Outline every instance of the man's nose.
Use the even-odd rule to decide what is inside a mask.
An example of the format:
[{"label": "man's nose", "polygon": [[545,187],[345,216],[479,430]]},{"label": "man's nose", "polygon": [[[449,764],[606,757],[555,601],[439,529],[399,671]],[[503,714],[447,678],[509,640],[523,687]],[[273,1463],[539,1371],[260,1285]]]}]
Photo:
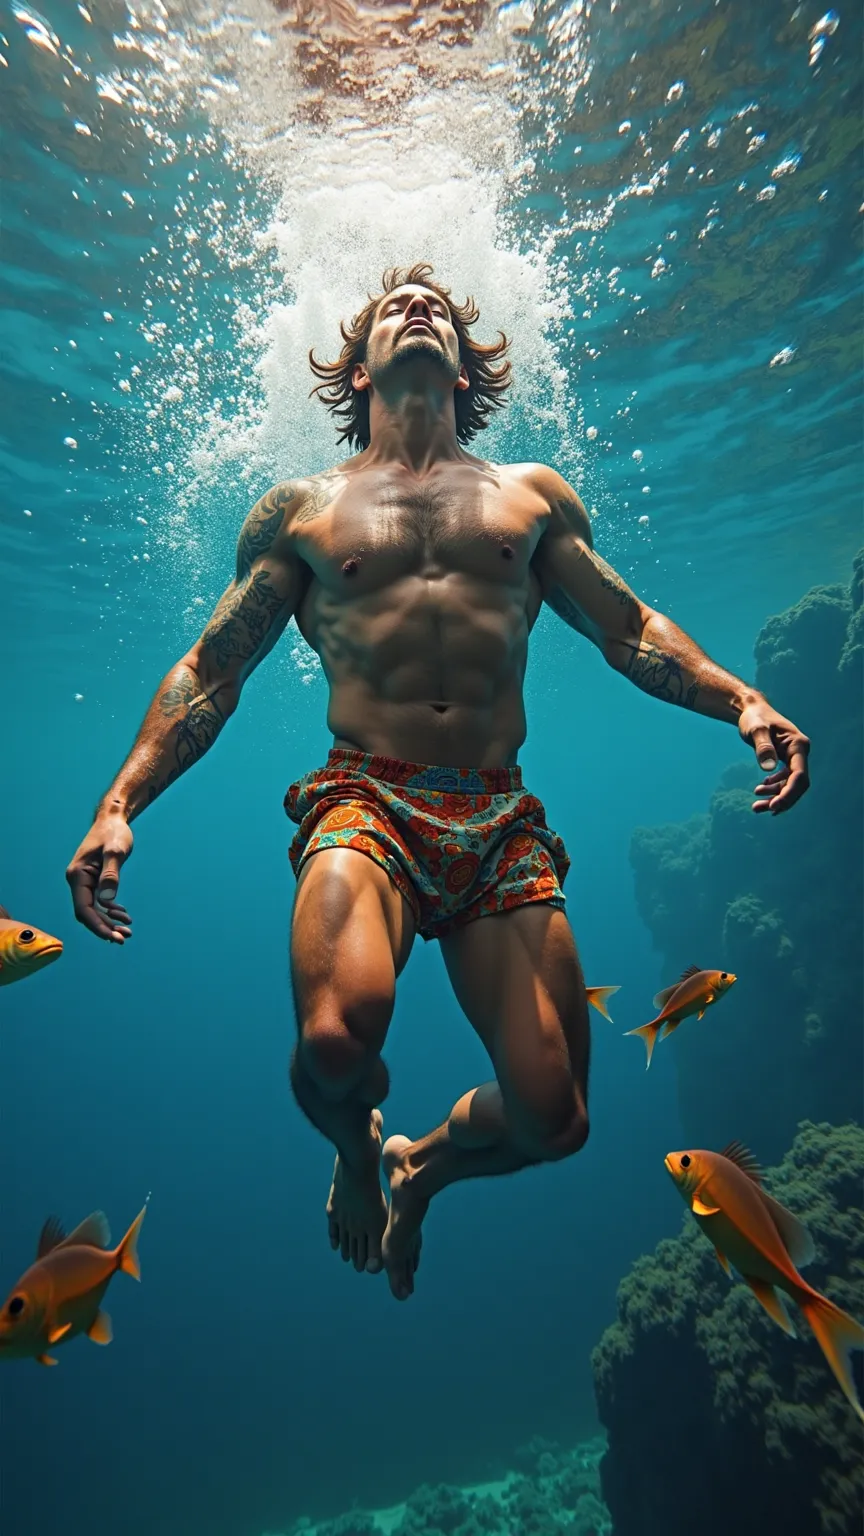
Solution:
[{"label": "man's nose", "polygon": [[406,310],[406,320],[413,318],[421,318],[425,319],[431,323],[431,309],[427,300],[421,296],[416,296],[409,303]]}]

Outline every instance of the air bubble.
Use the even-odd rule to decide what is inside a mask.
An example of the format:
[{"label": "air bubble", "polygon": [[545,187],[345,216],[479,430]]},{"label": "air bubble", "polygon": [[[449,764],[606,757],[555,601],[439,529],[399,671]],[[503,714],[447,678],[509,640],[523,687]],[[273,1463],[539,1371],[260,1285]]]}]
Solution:
[{"label": "air bubble", "polygon": [[675,102],[681,99],[684,93],[685,87],[685,83],[679,80],[673,83],[667,92],[666,99],[667,103]]}]

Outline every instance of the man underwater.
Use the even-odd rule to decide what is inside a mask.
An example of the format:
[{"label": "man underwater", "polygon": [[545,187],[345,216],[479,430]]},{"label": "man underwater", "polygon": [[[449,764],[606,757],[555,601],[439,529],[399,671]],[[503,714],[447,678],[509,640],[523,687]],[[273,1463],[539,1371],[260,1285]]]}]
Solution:
[{"label": "man underwater", "polygon": [[[277,485],[253,507],[239,535],[236,575],[197,642],[163,679],[129,755],[67,870],[77,919],[103,940],[123,943],[132,930],[117,897],[121,866],[132,851],[131,821],[208,750],[238,704],[242,686],[293,618],[321,660],[329,688],[328,723],[335,742],[326,765],[290,787],[285,808],[299,827],[290,852],[298,883],[291,930],[291,967],[299,1034],[290,1073],[297,1104],[338,1151],[327,1209],[331,1245],[358,1270],[386,1270],[394,1297],[411,1295],[429,1200],[456,1180],[509,1173],[577,1152],[586,1141],[589,1032],[585,987],[561,889],[570,861],[537,800],[523,790],[516,756],[526,736],[523,684],[529,635],[543,602],[600,649],[609,665],[654,697],[736,725],[768,777],[756,788],[754,811],[784,813],[808,789],[808,739],[757,692],[716,665],[672,621],[646,606],[594,549],[589,520],[580,498],[554,469],[536,463],[492,464],[465,450],[501,402],[510,380],[506,337],[482,346],[469,333],[479,314],[471,299],[460,307],[424,263],[385,273],[382,291],[345,328],[338,363],[310,362],[320,382],[314,390],[342,422],[339,438],[360,451],[328,473]],[[415,1142],[395,1135],[382,1146],[382,1116],[389,1078],[382,1056],[399,977],[417,935],[438,939],[456,997],[490,1056],[496,1079],[465,1093],[442,1125]],[[382,1158],[390,1195],[381,1193]]]}]

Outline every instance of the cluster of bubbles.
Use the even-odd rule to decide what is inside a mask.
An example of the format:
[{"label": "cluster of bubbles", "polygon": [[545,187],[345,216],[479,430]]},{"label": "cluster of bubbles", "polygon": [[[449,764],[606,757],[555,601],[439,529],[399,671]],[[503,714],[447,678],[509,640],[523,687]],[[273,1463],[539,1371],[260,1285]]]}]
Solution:
[{"label": "cluster of bubbles", "polygon": [[[807,141],[772,147],[770,124],[756,99],[707,109],[712,17],[696,17],[671,79],[662,47],[644,39],[621,65],[608,62],[637,18],[618,0],[602,13],[587,0],[409,0],[396,7],[365,0],[246,0],[230,10],[213,0],[188,0],[180,10],[158,0],[94,0],[76,12],[100,47],[70,46],[27,4],[14,7],[15,20],[65,107],[65,129],[81,165],[119,177],[123,207],[138,232],[151,228],[126,288],[139,294],[138,350],[119,361],[113,390],[125,440],[119,467],[150,476],[155,494],[133,514],[147,544],[131,557],[147,561],[160,550],[186,560],[204,605],[222,586],[234,532],[245,506],[273,479],[324,468],[337,456],[330,424],[310,392],[307,351],[331,358],[339,347],[339,326],[379,284],[384,267],[423,257],[458,295],[472,293],[481,308],[480,335],[508,331],[514,368],[513,408],[484,435],[482,452],[513,458],[513,437],[529,429],[532,455],[552,458],[606,520],[603,545],[614,558],[624,555],[631,535],[653,532],[641,498],[651,494],[641,459],[631,458],[635,389],[600,403],[593,384],[615,347],[648,333],[652,318],[682,309],[695,254],[721,239],[736,195],[756,208],[775,199],[807,154]],[[813,72],[820,70],[840,19],[831,11],[800,33]],[[789,363],[799,350],[794,339],[765,351],[765,371]],[[618,502],[631,520],[612,514],[604,476],[616,459]],[[660,197],[676,216],[658,227],[652,206]],[[687,199],[698,214],[689,229],[678,216]],[[638,206],[640,238],[626,234]],[[157,202],[172,187],[170,210]],[[77,428],[64,446],[77,450]]]}]

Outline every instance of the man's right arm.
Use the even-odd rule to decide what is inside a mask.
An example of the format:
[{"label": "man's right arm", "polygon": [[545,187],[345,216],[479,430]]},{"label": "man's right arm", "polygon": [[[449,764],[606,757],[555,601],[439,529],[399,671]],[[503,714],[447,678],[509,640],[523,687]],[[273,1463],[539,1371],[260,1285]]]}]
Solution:
[{"label": "man's right arm", "polygon": [[165,676],[148,710],[130,754],[97,809],[94,824],[77,851],[67,871],[76,917],[100,938],[122,943],[130,934],[128,913],[116,901],[120,868],[132,849],[131,821],[208,750],[236,708],[244,682],[277,641],[295,610],[303,588],[303,571],[285,531],[288,511],[301,495],[298,487],[289,481],[274,488],[249,512],[238,542],[236,576],[223,595],[199,639]]}]

